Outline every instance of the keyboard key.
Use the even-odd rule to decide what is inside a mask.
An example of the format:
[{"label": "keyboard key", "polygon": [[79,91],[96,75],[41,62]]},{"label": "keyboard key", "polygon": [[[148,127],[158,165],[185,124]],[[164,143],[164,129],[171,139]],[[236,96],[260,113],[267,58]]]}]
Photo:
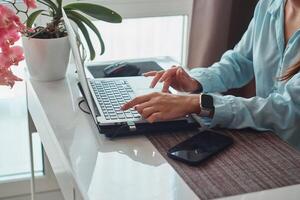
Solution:
[{"label": "keyboard key", "polygon": [[109,114],[110,118],[117,118],[117,115],[115,114],[110,114],[110,116]]},{"label": "keyboard key", "polygon": [[133,115],[130,113],[125,113],[126,118],[133,118]]},{"label": "keyboard key", "polygon": [[141,117],[140,114],[133,114],[134,118],[140,118]]},{"label": "keyboard key", "polygon": [[117,115],[119,119],[125,119],[125,115],[123,114],[119,114]]}]

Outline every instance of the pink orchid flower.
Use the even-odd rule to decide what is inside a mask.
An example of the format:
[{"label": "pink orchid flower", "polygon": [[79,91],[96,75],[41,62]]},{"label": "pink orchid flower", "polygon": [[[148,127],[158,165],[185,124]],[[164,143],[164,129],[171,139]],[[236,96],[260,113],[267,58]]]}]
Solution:
[{"label": "pink orchid flower", "polygon": [[22,81],[22,79],[14,75],[11,70],[1,70],[0,68],[0,85],[7,85],[11,87],[11,89],[14,85],[16,80],[17,81]]},{"label": "pink orchid flower", "polygon": [[0,5],[0,29],[12,29],[17,28],[17,25],[20,24],[20,20],[18,16],[14,13],[14,11],[7,7],[3,5]]},{"label": "pink orchid flower", "polygon": [[36,2],[35,0],[23,0],[27,7],[30,8],[36,8],[37,7]]},{"label": "pink orchid flower", "polygon": [[[16,81],[20,81],[23,80],[19,78],[12,73],[11,68],[12,65],[18,65],[20,61],[24,60],[24,56],[22,48],[19,46],[12,46],[20,37],[20,33],[27,31],[27,27],[22,23],[20,19],[13,10],[2,4],[0,4],[0,85],[8,85],[12,88]],[[37,8],[36,0],[23,0],[27,7],[27,12],[29,8]]]},{"label": "pink orchid flower", "polygon": [[20,36],[19,32],[16,30],[10,30],[6,32],[4,31],[2,34],[0,31],[0,48],[5,50],[6,49],[8,49],[10,45],[14,45],[15,42],[19,40]]},{"label": "pink orchid flower", "polygon": [[10,48],[9,49],[7,52],[2,52],[9,57],[10,61],[13,65],[18,65],[19,62],[23,60],[24,60],[24,55],[22,47],[18,46],[14,46]]},{"label": "pink orchid flower", "polygon": [[24,59],[24,55],[22,47],[18,46],[13,46],[0,53],[0,68],[4,68],[8,69],[11,65],[18,65],[18,63]]}]

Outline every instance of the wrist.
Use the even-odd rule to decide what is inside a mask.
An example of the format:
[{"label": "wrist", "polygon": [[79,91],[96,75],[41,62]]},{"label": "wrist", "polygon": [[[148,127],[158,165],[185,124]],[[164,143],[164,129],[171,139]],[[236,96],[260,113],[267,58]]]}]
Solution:
[{"label": "wrist", "polygon": [[202,86],[197,80],[193,79],[192,80],[192,86],[190,91],[188,92],[195,93],[201,93],[203,91],[203,87]]},{"label": "wrist", "polygon": [[195,113],[196,114],[200,114],[201,110],[200,105],[200,96],[198,95],[190,95],[188,96],[187,97],[187,101],[185,105],[189,105],[188,108],[189,109],[187,114]]}]

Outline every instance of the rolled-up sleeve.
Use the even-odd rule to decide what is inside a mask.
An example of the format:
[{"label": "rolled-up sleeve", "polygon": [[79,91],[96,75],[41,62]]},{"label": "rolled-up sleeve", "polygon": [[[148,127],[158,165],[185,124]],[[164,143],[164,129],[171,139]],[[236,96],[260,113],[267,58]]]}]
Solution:
[{"label": "rolled-up sleeve", "polygon": [[215,110],[214,116],[211,123],[211,126],[220,125],[218,126],[236,129],[247,128],[253,128],[257,130],[270,130],[275,132],[284,137],[288,134],[295,133],[295,131],[300,130],[300,72],[286,83],[282,90],[277,93],[271,93],[267,98],[257,97],[249,98],[249,99],[228,95],[224,96],[220,95],[212,94],[214,100]]}]

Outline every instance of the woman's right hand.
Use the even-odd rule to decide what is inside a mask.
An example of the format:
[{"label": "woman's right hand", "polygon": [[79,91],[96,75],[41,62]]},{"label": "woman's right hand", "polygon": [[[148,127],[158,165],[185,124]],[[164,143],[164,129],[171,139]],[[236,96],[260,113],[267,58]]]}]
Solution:
[{"label": "woman's right hand", "polygon": [[194,79],[189,76],[187,72],[181,67],[177,66],[172,66],[172,68],[165,71],[152,71],[142,74],[146,77],[150,77],[150,76],[154,77],[151,83],[150,88],[154,88],[158,82],[163,82],[163,87],[162,92],[168,92],[170,86],[178,91],[187,92],[191,92],[195,91],[201,87],[200,83]]}]

